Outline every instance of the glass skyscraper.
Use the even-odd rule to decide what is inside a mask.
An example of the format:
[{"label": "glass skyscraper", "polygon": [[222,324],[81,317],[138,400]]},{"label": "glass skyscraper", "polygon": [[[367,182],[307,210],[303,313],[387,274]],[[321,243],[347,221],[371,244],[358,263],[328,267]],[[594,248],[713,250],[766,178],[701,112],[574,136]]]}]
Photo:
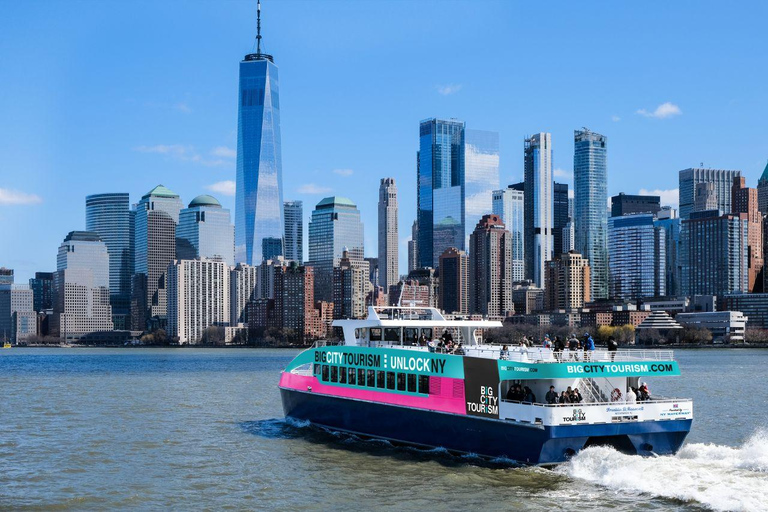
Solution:
[{"label": "glass skyscraper", "polygon": [[132,228],[129,193],[104,193],[86,196],[86,230],[98,234],[107,247],[109,258],[109,286],[111,298],[112,313],[116,328],[123,329],[129,327],[126,323],[130,310],[130,290],[133,265]]},{"label": "glass skyscraper", "polygon": [[469,236],[482,216],[492,211],[491,194],[499,186],[499,138],[496,132],[465,129],[465,123],[457,120],[443,120],[433,118],[420,122],[420,146],[417,162],[418,188],[417,203],[418,237],[417,251],[419,267],[437,267],[440,255],[452,246],[462,250],[467,246]]},{"label": "glass skyscraper", "polygon": [[179,223],[176,230],[176,259],[191,260],[197,258],[220,258],[230,266],[234,266],[234,229],[231,223],[229,210],[223,208],[217,199],[209,195],[199,195],[189,203],[188,208],[181,210],[179,217]]},{"label": "glass skyscraper", "polygon": [[574,200],[575,250],[588,260],[591,268],[591,300],[608,298],[607,222],[607,137],[586,129],[574,131]]},{"label": "glass skyscraper", "polygon": [[689,168],[679,172],[679,217],[683,220],[687,220],[693,211],[696,198],[696,185],[703,183],[711,183],[714,190],[718,209],[724,214],[731,213],[731,192],[734,178],[742,176],[739,170],[723,170],[699,168]]},{"label": "glass skyscraper", "polygon": [[313,212],[309,225],[309,265],[315,269],[315,296],[316,300],[332,301],[333,297],[332,280],[333,268],[338,266],[344,251],[347,250],[351,261],[364,263],[364,243],[363,224],[360,218],[360,212],[352,201],[344,197],[334,196],[325,198],[319,202]]},{"label": "glass skyscraper", "polygon": [[554,213],[553,204],[554,200],[552,172],[552,144],[551,133],[537,133],[524,141],[524,189],[525,229],[525,274],[527,279],[531,279],[537,287],[544,287],[546,261],[553,259],[554,243],[553,231]]},{"label": "glass skyscraper", "polygon": [[[240,64],[239,79],[235,235],[235,261],[257,266],[264,258],[264,249],[274,253],[274,241],[262,242],[266,238],[282,241],[284,224],[283,209],[280,120],[278,70],[271,55],[261,53],[259,45],[256,53],[246,55]],[[260,31],[257,37],[260,45]]]},{"label": "glass skyscraper", "polygon": [[654,226],[654,215],[642,213],[608,218],[609,241],[609,282],[610,298],[626,300],[664,296],[666,292],[665,229]]},{"label": "glass skyscraper", "polygon": [[555,258],[568,250],[564,249],[563,238],[563,231],[570,219],[569,212],[568,184],[555,182],[553,188],[554,193],[553,212],[553,253]]},{"label": "glass skyscraper", "polygon": [[511,247],[512,281],[520,281],[525,278],[524,269],[525,262],[524,255],[524,191],[510,187],[508,188],[494,191],[492,197],[492,209],[493,213],[501,218],[506,228],[511,233]]},{"label": "glass skyscraper", "polygon": [[289,261],[296,261],[302,264],[304,260],[303,245],[303,201],[284,201],[284,213],[285,231],[284,235],[285,253],[285,259]]}]

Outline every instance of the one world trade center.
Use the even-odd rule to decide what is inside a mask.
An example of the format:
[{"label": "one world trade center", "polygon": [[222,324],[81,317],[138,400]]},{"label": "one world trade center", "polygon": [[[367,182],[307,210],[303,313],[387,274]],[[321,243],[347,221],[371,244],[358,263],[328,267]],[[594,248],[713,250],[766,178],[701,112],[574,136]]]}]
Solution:
[{"label": "one world trade center", "polygon": [[239,78],[237,159],[235,230],[235,262],[257,265],[263,260],[283,254],[283,201],[278,70],[272,56],[261,52],[260,17],[260,3],[257,20],[257,53],[248,54],[240,64]]}]

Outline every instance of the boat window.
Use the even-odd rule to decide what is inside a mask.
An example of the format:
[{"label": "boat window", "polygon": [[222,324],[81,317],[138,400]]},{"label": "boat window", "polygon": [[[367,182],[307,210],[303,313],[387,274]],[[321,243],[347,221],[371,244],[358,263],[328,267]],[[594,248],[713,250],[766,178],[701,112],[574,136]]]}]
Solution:
[{"label": "boat window", "polygon": [[366,386],[365,370],[363,369],[357,369],[357,375],[358,385],[362,386]]},{"label": "boat window", "polygon": [[338,382],[338,367],[334,366],[330,367],[330,372],[331,382]]},{"label": "boat window", "polygon": [[413,344],[418,341],[418,328],[404,328],[404,341],[408,343]]},{"label": "boat window", "polygon": [[372,388],[376,386],[376,379],[375,370],[367,370],[367,386]]},{"label": "boat window", "polygon": [[322,365],[322,381],[323,381],[327,382],[329,379],[329,369],[328,365]]},{"label": "boat window", "polygon": [[401,335],[400,328],[384,328],[384,337],[385,341],[390,342],[395,342],[400,343],[400,337]]},{"label": "boat window", "polygon": [[346,384],[347,382],[347,368],[345,367],[340,367],[339,370],[339,383]]},{"label": "boat window", "polygon": [[321,371],[321,365],[317,363],[314,364],[313,373],[315,375],[320,375]]},{"label": "boat window", "polygon": [[425,394],[429,394],[430,382],[430,377],[427,375],[418,375],[418,381],[419,393]]},{"label": "boat window", "polygon": [[400,391],[406,391],[406,374],[402,373],[398,373],[397,376],[397,389]]},{"label": "boat window", "polygon": [[394,390],[395,388],[395,373],[393,372],[387,372],[386,377],[386,385],[387,389]]},{"label": "boat window", "polygon": [[421,332],[425,337],[428,341],[433,339],[433,329],[431,328],[423,328],[422,327]]},{"label": "boat window", "polygon": [[349,367],[351,368],[348,368],[348,384],[353,385],[357,384],[356,383],[356,370],[357,369]]},{"label": "boat window", "polygon": [[380,328],[371,328],[370,333],[370,340],[373,341],[381,341],[382,339],[382,329]]},{"label": "boat window", "polygon": [[407,377],[407,388],[408,392],[416,392],[417,390],[417,375],[415,374],[408,374]]},{"label": "boat window", "polygon": [[385,372],[383,371],[377,371],[377,387],[380,388],[384,388],[385,386]]}]

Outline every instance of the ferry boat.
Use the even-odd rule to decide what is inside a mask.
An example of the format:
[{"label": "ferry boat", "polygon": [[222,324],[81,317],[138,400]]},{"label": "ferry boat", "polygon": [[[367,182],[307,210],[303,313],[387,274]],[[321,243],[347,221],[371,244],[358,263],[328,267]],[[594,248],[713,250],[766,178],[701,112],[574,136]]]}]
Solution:
[{"label": "ferry boat", "polygon": [[[483,341],[501,321],[445,318],[438,309],[409,307],[369,307],[366,320],[337,320],[332,324],[343,331],[342,342],[319,342],[298,355],[281,374],[279,386],[285,416],[327,429],[427,448],[443,447],[452,453],[470,454],[493,459],[509,459],[521,464],[551,465],[563,462],[585,447],[608,444],[625,453],[647,456],[677,453],[682,445],[694,419],[692,399],[655,397],[645,401],[623,401],[628,388],[638,388],[646,377],[679,376],[679,368],[671,350],[557,351],[548,348],[504,347]],[[584,400],[580,403],[546,404],[544,398],[552,385],[559,396],[566,388],[578,389]],[[529,387],[536,399],[531,403],[518,399],[508,399],[510,387],[518,385]],[[448,353],[435,341],[446,332],[463,345],[455,353]]]}]

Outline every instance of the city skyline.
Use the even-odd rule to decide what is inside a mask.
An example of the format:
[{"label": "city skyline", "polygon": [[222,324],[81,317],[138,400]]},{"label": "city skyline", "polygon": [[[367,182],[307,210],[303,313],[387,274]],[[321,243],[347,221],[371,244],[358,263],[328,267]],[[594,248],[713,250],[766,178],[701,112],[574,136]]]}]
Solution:
[{"label": "city skyline", "polygon": [[[385,75],[361,62],[364,57],[383,65],[379,55],[423,50],[440,23],[425,28],[417,22],[432,13],[429,3],[400,6],[329,4],[322,6],[269,1],[262,8],[267,53],[280,54],[285,200],[303,200],[310,206],[329,194],[346,194],[361,207],[367,257],[377,254],[376,211],[364,203],[376,194],[377,178],[391,175],[401,183],[413,183],[416,122],[430,116],[462,118],[469,125],[499,132],[501,188],[523,178],[519,144],[528,134],[546,130],[554,135],[554,180],[572,185],[570,132],[585,125],[611,138],[608,195],[660,190],[663,205],[676,203],[677,170],[700,167],[740,170],[754,188],[768,153],[760,117],[761,54],[726,55],[718,45],[724,37],[735,45],[758,26],[735,29],[723,24],[734,14],[705,7],[695,14],[680,6],[666,6],[664,18],[618,6],[607,7],[601,15],[671,26],[691,16],[701,23],[697,30],[718,29],[696,47],[676,44],[687,65],[670,73],[672,62],[658,62],[653,53],[678,36],[666,31],[654,40],[631,27],[602,28],[570,7],[544,9],[557,30],[546,45],[567,73],[577,72],[582,84],[548,85],[546,105],[529,105],[523,99],[529,79],[520,80],[507,49],[518,55],[524,49],[527,29],[514,8],[501,3],[449,4],[437,15],[443,22],[461,15],[468,43],[457,47],[450,59],[441,57],[422,69],[408,68],[405,87],[393,87],[389,79],[372,83],[368,78]],[[9,92],[0,104],[12,122],[0,125],[0,167],[4,176],[0,192],[0,221],[9,226],[9,242],[0,247],[0,259],[24,283],[38,271],[55,270],[55,249],[65,234],[85,227],[82,203],[86,195],[127,191],[133,204],[147,190],[161,181],[187,201],[208,191],[234,213],[234,196],[229,196],[235,177],[237,61],[254,49],[256,3],[228,4],[226,9],[203,5],[181,11],[171,2],[136,12],[126,6],[74,8],[11,5],[0,23],[4,36],[0,46],[9,61],[0,73]],[[595,25],[597,39],[617,33],[626,36],[607,52],[603,70],[588,76],[568,62],[568,38]],[[415,187],[400,187],[400,268],[406,269],[407,238],[415,215]],[[738,88],[713,75],[706,92],[690,91],[689,73],[711,67],[744,76]],[[388,156],[376,162],[369,158],[371,146],[355,133],[364,131],[389,147]],[[613,75],[611,91],[586,93],[576,105],[567,104],[575,86],[582,93]],[[31,86],[40,69],[59,72],[60,80]],[[635,59],[637,70],[627,70],[607,59],[622,53]],[[471,55],[467,74],[456,74],[447,61]],[[321,67],[313,60],[322,53],[319,41],[339,52]],[[666,136],[676,142],[649,155],[645,147]],[[315,25],[332,18],[344,28],[329,35]],[[364,106],[374,108],[364,119],[365,129],[348,122]],[[377,20],[400,23],[393,37],[377,39],[385,30]],[[120,18],[133,21],[129,30],[101,21]],[[103,131],[103,112],[110,112],[118,122]],[[222,32],[229,37],[210,37],[205,44],[192,35]],[[352,60],[361,66],[334,65],[338,61]],[[316,86],[304,87],[310,77],[329,77],[311,82]],[[89,70],[98,61],[99,74]],[[636,50],[638,39],[648,46]]]}]

